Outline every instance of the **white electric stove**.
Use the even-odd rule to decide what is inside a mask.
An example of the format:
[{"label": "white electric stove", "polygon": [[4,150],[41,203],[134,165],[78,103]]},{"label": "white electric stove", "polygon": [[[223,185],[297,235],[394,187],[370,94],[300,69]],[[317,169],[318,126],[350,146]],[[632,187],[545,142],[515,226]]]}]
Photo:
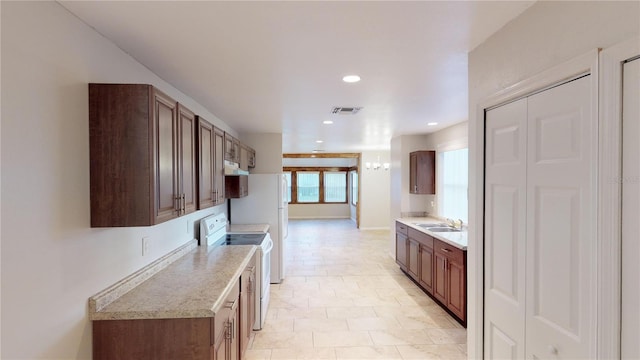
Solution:
[{"label": "white electric stove", "polygon": [[261,330],[265,322],[270,296],[270,271],[271,267],[270,263],[271,259],[270,253],[273,248],[273,242],[268,232],[234,233],[227,233],[227,221],[226,214],[222,214],[214,215],[205,218],[200,221],[200,245],[210,247],[236,245],[254,245],[258,246],[256,260],[256,282],[257,288],[261,290],[256,292],[256,321],[254,325],[254,330]]}]

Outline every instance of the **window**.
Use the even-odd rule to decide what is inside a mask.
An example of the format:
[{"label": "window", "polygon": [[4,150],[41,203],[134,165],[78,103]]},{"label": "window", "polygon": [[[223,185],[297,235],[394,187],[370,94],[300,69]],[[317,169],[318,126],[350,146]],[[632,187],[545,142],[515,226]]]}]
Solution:
[{"label": "window", "polygon": [[296,176],[297,180],[297,202],[302,203],[316,203],[320,201],[320,190],[319,192],[320,184],[320,172],[297,172]]},{"label": "window", "polygon": [[347,178],[345,172],[324,172],[324,202],[334,202],[343,203],[347,201],[347,183],[346,185]]},{"label": "window", "polygon": [[438,158],[439,165],[438,203],[439,209],[438,214],[443,217],[454,219],[461,219],[466,223],[468,220],[468,148],[443,152],[439,153]]},{"label": "window", "polygon": [[356,171],[351,171],[351,202],[353,206],[357,205],[358,199],[358,172]]},{"label": "window", "polygon": [[322,203],[347,203],[348,185],[348,168],[302,168],[288,167],[283,169],[289,183],[288,199],[291,204],[301,203],[299,204],[309,203],[315,204]]},{"label": "window", "polygon": [[292,176],[291,172],[286,172],[284,173],[286,178],[288,188],[287,195],[287,202],[291,202],[292,183]]}]

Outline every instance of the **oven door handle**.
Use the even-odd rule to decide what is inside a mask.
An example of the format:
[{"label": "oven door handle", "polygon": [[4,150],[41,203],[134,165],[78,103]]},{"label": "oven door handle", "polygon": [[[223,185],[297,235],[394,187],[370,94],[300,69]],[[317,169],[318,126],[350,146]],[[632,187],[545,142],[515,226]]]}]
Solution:
[{"label": "oven door handle", "polygon": [[269,243],[268,241],[266,248],[262,251],[266,254],[270,253],[273,248],[274,244],[273,241],[270,236],[269,239]]}]

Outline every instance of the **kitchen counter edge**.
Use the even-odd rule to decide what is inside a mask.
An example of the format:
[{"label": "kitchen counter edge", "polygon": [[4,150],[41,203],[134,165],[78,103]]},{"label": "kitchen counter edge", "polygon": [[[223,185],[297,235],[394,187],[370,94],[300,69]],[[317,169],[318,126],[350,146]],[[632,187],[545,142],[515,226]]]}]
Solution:
[{"label": "kitchen counter edge", "polygon": [[108,291],[112,292],[125,281],[130,282],[133,277],[149,268],[157,267],[157,262],[164,259],[160,258],[139,271],[99,293],[89,299],[89,320],[125,320],[214,317],[219,310],[256,251],[257,247],[252,245],[235,245],[210,248],[198,246],[159,270],[151,276],[137,283],[134,287],[119,295],[101,308],[95,306],[96,301]]}]

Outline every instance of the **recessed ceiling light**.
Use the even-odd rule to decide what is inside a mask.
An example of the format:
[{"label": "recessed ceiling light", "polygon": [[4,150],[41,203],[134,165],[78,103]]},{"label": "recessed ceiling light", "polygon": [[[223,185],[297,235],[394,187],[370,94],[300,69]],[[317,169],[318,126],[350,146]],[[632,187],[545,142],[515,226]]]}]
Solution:
[{"label": "recessed ceiling light", "polygon": [[344,76],[342,80],[345,82],[350,83],[354,83],[359,81],[362,79],[357,75],[346,75],[348,76]]},{"label": "recessed ceiling light", "polygon": [[324,122],[323,120],[323,124],[333,124],[333,121],[329,120],[325,120]]},{"label": "recessed ceiling light", "polygon": [[323,143],[323,140],[316,140],[316,143]]},{"label": "recessed ceiling light", "polygon": [[434,126],[439,124],[436,122],[430,122],[426,124],[429,126]]}]

